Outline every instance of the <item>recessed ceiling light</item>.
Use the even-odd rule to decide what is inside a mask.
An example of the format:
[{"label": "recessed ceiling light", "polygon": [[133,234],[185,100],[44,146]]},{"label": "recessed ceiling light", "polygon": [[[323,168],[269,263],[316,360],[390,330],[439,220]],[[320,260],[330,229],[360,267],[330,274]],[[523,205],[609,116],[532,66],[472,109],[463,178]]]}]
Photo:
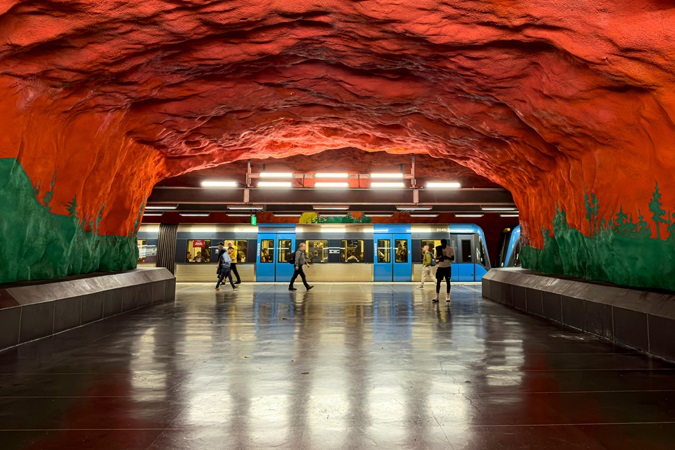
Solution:
[{"label": "recessed ceiling light", "polygon": [[258,182],[257,187],[262,188],[291,188],[292,186],[292,182],[290,181],[262,181]]},{"label": "recessed ceiling light", "polygon": [[393,213],[365,213],[366,216],[373,217],[392,217],[393,215]]},{"label": "recessed ceiling light", "polygon": [[344,213],[321,213],[320,216],[325,217],[345,217],[348,215]]},{"label": "recessed ceiling light", "polygon": [[262,210],[265,208],[261,205],[227,205],[227,209],[232,210]]},{"label": "recessed ceiling light", "polygon": [[344,178],[348,178],[349,174],[347,173],[317,173],[313,176],[316,178]]},{"label": "recessed ceiling light", "polygon": [[457,189],[461,188],[461,187],[460,183],[456,182],[427,182],[426,187],[429,189]]},{"label": "recessed ceiling light", "polygon": [[211,214],[209,213],[180,213],[179,212],[180,216],[187,217],[207,217]]},{"label": "recessed ceiling light", "polygon": [[153,205],[151,206],[146,206],[145,209],[148,210],[172,210],[177,209],[177,205],[167,205],[165,206]]},{"label": "recessed ceiling light", "polygon": [[455,217],[462,218],[480,218],[484,216],[484,214],[455,214]]},{"label": "recessed ceiling light", "polygon": [[350,185],[346,182],[316,182],[314,186],[316,188],[335,188],[342,189],[350,187],[348,186]]},{"label": "recessed ceiling light", "polygon": [[396,189],[396,188],[400,189],[405,187],[404,183],[402,182],[371,182],[370,187],[376,189]]},{"label": "recessed ceiling light", "polygon": [[512,218],[519,217],[519,214],[517,213],[513,214],[500,214],[500,217],[507,218]]},{"label": "recessed ceiling light", "polygon": [[329,205],[325,206],[313,206],[313,209],[318,210],[348,210],[349,208],[349,206],[334,206]]},{"label": "recessed ceiling light", "polygon": [[274,213],[274,216],[277,217],[300,217],[303,215],[300,213]]},{"label": "recessed ceiling light", "polygon": [[254,214],[252,213],[229,213],[229,212],[225,214],[229,217],[248,217]]},{"label": "recessed ceiling light", "polygon": [[260,175],[261,178],[291,178],[293,177],[293,173],[289,172],[261,172]]},{"label": "recessed ceiling light", "polygon": [[163,213],[144,213],[143,216],[146,217],[159,217],[163,215]]},{"label": "recessed ceiling light", "polygon": [[371,173],[370,176],[371,179],[402,179],[404,175],[401,173]]},{"label": "recessed ceiling light", "polygon": [[203,187],[212,188],[220,188],[237,187],[238,183],[234,181],[216,180],[207,180],[201,182],[201,186]]},{"label": "recessed ceiling light", "polygon": [[410,214],[410,217],[427,218],[434,218],[439,216],[439,214]]},{"label": "recessed ceiling light", "polygon": [[412,205],[410,206],[397,206],[396,209],[402,211],[417,211],[417,210],[421,211],[425,211],[432,210],[432,207],[416,206]]},{"label": "recessed ceiling light", "polygon": [[482,207],[480,208],[484,211],[515,211],[516,209],[516,207],[511,207],[506,206],[502,207]]}]

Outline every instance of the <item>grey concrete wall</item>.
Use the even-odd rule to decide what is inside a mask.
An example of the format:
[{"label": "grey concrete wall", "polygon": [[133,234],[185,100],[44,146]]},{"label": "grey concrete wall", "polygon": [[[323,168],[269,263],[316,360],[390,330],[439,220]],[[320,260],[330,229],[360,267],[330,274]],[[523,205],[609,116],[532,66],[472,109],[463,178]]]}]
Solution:
[{"label": "grey concrete wall", "polygon": [[0,351],[26,342],[45,337],[155,303],[174,300],[176,282],[174,276],[165,268],[154,268],[62,281],[0,289]]},{"label": "grey concrete wall", "polygon": [[664,293],[651,292],[574,280],[546,276],[522,269],[491,269],[482,280],[482,292],[484,297],[531,314],[543,317],[555,322],[590,333],[619,345],[632,348],[660,358],[675,361],[675,295]]}]

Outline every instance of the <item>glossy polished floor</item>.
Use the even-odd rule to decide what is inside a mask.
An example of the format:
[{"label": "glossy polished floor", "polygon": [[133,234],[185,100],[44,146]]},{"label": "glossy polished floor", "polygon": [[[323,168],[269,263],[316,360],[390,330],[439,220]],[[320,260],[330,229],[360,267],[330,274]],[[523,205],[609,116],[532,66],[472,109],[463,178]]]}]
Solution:
[{"label": "glossy polished floor", "polygon": [[302,287],[293,295],[282,285],[243,285],[236,293],[227,288],[216,294],[210,284],[181,284],[175,304],[158,305],[0,354],[0,449],[147,449],[304,448],[575,449],[671,449],[675,444],[675,367],[555,326],[480,298],[480,285],[455,285],[452,309],[433,303],[430,284],[423,292],[410,285],[320,284],[307,294]]}]

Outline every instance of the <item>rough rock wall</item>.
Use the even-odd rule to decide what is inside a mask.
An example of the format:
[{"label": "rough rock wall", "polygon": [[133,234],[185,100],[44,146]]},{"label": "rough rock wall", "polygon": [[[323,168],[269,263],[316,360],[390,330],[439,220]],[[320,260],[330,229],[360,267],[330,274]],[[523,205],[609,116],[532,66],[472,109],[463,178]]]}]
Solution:
[{"label": "rough rock wall", "polygon": [[167,0],[123,1],[0,1],[0,158],[17,158],[35,186],[48,186],[54,180],[52,212],[65,215],[68,203],[77,196],[84,218],[101,216],[100,233],[124,236],[132,233],[138,213],[153,184],[162,178],[239,159],[316,154],[328,149],[354,147],[373,152],[424,153],[461,164],[511,190],[520,208],[524,234],[535,249],[544,247],[543,229],[552,231],[556,207],[565,213],[568,224],[588,237],[622,211],[645,217],[657,181],[663,212],[649,229],[651,237],[666,241],[675,203],[675,153],[671,149],[673,134],[675,12],[668,2],[603,0],[505,2],[501,1],[417,1],[413,2],[273,0],[176,2]]}]

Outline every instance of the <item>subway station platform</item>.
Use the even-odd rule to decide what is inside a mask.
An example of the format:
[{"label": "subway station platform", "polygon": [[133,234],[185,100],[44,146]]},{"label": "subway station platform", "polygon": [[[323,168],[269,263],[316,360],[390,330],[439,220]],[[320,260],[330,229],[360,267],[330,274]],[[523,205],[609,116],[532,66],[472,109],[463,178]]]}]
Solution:
[{"label": "subway station platform", "polygon": [[586,334],[564,329],[482,298],[480,283],[455,285],[451,310],[444,301],[434,305],[431,283],[423,291],[410,284],[354,284],[317,284],[313,291],[289,293],[285,284],[244,284],[236,292],[227,287],[216,294],[211,284],[178,284],[175,303],[154,305],[0,353],[0,448],[5,449],[139,449],[310,448],[569,449],[671,449],[675,438],[675,366],[606,343]]}]

